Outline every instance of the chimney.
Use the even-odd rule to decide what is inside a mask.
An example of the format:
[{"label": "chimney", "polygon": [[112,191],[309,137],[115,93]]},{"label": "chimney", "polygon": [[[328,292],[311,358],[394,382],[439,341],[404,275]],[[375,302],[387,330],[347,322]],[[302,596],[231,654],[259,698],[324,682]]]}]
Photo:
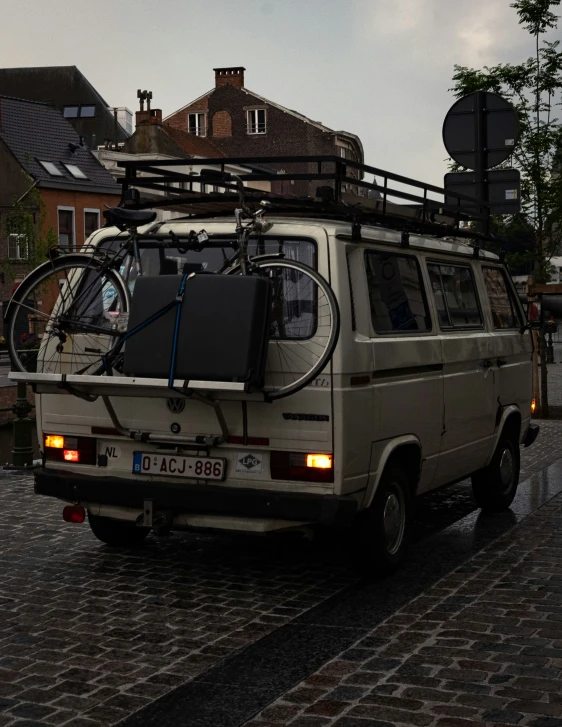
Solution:
[{"label": "chimney", "polygon": [[213,69],[215,72],[215,86],[216,88],[227,85],[231,85],[239,89],[244,88],[244,71],[247,70],[243,67],[229,67],[227,68],[217,68]]},{"label": "chimney", "polygon": [[137,111],[135,115],[136,117],[136,127],[143,125],[162,125],[162,109],[151,109],[149,110]]}]

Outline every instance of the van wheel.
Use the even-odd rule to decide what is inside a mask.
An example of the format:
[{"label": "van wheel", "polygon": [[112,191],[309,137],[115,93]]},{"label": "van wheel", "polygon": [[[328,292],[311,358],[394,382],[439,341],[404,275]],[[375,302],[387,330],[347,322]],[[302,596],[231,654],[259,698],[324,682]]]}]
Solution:
[{"label": "van wheel", "polygon": [[477,472],[472,477],[472,489],[474,498],[478,506],[486,511],[497,512],[507,509],[512,503],[516,493],[519,479],[520,465],[520,451],[518,443],[511,437],[507,435],[502,435],[490,464]]},{"label": "van wheel", "polygon": [[396,570],[404,558],[408,544],[412,510],[412,498],[409,480],[403,468],[395,463],[390,463],[385,469],[371,506],[358,516],[357,532],[361,556],[370,571],[380,576],[388,575]]},{"label": "van wheel", "polygon": [[88,511],[88,518],[91,529],[94,535],[102,542],[112,547],[123,547],[139,545],[143,542],[150,532],[150,528],[139,527],[127,521],[122,521],[93,514]]}]

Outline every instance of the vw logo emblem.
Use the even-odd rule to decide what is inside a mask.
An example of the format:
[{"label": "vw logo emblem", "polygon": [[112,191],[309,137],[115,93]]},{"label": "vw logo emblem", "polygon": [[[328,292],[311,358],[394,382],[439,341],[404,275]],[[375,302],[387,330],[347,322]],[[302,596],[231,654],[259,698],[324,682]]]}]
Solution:
[{"label": "vw logo emblem", "polygon": [[185,405],[185,398],[168,398],[166,401],[166,405],[170,412],[175,413],[180,413],[184,411]]}]

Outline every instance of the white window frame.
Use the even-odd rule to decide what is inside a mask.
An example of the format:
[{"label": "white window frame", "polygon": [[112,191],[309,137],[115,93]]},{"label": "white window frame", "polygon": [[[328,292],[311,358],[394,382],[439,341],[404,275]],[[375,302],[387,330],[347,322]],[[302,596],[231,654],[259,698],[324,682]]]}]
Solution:
[{"label": "white window frame", "polygon": [[[263,107],[249,109],[248,108],[246,112],[247,116],[247,135],[263,135],[267,133],[267,109]],[[258,118],[257,113],[263,110],[264,116],[264,126],[263,130],[258,130]],[[252,124],[251,119],[251,114],[255,114],[255,124]],[[257,130],[252,131],[252,126]]]},{"label": "white window frame", "polygon": [[[188,112],[188,132],[198,136],[205,137],[207,129],[207,113],[199,111]],[[196,120],[195,126],[196,130],[195,132],[190,131],[191,128],[190,117],[194,116]]]},{"label": "white window frame", "polygon": [[[20,261],[25,261],[29,259],[29,252],[27,235],[20,233],[10,233],[8,236],[8,259]],[[10,253],[11,245],[15,245],[16,256]],[[21,249],[22,243],[25,247],[25,254],[21,255]]]},{"label": "white window frame", "polygon": [[75,207],[69,206],[57,206],[57,238],[59,241],[59,246],[60,244],[59,211],[72,211],[72,222],[73,238],[74,246],[67,249],[77,251],[78,247],[76,235],[76,211]]},{"label": "white window frame", "polygon": [[99,230],[101,217],[100,209],[96,208],[84,208],[83,211],[84,233],[84,244],[87,240],[86,229],[86,213],[97,213],[98,227]]}]

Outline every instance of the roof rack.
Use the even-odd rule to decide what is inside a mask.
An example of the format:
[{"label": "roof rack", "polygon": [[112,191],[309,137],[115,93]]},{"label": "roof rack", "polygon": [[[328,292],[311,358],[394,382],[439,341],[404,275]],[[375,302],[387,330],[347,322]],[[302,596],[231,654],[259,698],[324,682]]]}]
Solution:
[{"label": "roof rack", "polygon": [[[121,204],[136,209],[170,207],[183,212],[191,218],[230,215],[239,204],[234,182],[217,180],[216,168],[225,173],[233,166],[241,168],[236,174],[246,183],[245,196],[248,203],[268,200],[274,213],[330,218],[351,221],[357,237],[362,224],[378,225],[408,232],[479,239],[498,243],[498,239],[490,235],[490,206],[483,201],[449,190],[336,156],[274,156],[270,157],[193,158],[166,160],[119,161],[118,166],[125,169],[124,177],[119,180],[123,187]],[[279,191],[282,182],[319,182],[315,196],[290,195]],[[252,182],[271,182],[271,192],[253,188]],[[185,166],[199,168],[199,173],[175,170]],[[297,166],[305,171],[284,171],[286,166]],[[373,181],[365,181],[366,174],[373,175]],[[215,168],[205,173],[208,166]],[[210,185],[214,191],[206,191]]]}]

